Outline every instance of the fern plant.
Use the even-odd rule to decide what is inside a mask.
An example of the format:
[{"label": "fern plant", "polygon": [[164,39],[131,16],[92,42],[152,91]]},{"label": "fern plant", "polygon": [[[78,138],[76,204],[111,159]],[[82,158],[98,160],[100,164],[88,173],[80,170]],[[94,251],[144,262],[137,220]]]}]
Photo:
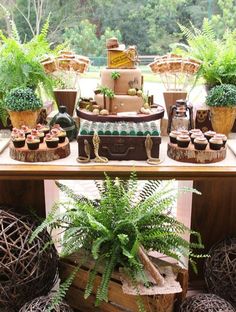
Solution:
[{"label": "fern plant", "polygon": [[[28,87],[34,90],[38,89],[39,95],[41,86],[48,96],[53,96],[53,87],[51,78],[46,74],[40,62],[46,55],[56,53],[60,47],[53,50],[51,49],[50,44],[47,40],[47,34],[49,26],[49,16],[43,27],[40,34],[35,36],[28,42],[22,42],[18,33],[17,28],[8,11],[1,5],[1,7],[8,18],[11,26],[11,35],[5,36],[0,29],[0,95],[4,105],[4,98],[6,93],[17,87]],[[6,122],[7,112],[3,110],[5,106],[1,105],[0,118],[5,125]]]},{"label": "fern plant", "polygon": [[204,18],[202,29],[196,28],[192,23],[189,29],[181,24],[179,26],[182,33],[188,44],[179,43],[172,45],[173,49],[173,52],[187,56],[196,58],[202,61],[202,64],[196,78],[203,77],[206,83],[210,88],[216,85],[224,83],[229,84],[236,84],[236,46],[235,42],[236,36],[235,32],[227,31],[222,39],[217,38],[216,34],[210,21]]},{"label": "fern plant", "polygon": [[[31,239],[37,237],[38,233],[47,227],[52,228],[62,228],[64,233],[61,242],[62,249],[61,256],[65,257],[79,251],[84,250],[91,254],[94,260],[94,266],[90,273],[85,291],[85,299],[91,295],[98,266],[102,264],[104,268],[101,282],[96,293],[96,305],[108,300],[108,288],[113,269],[123,267],[133,283],[137,283],[137,276],[143,276],[144,283],[146,282],[144,268],[139,256],[139,248],[157,250],[182,262],[182,257],[189,257],[193,264],[195,255],[193,249],[203,247],[198,233],[191,231],[172,216],[171,210],[180,190],[173,189],[172,181],[165,182],[155,181],[148,181],[140,192],[138,186],[136,174],[132,173],[128,180],[112,179],[106,175],[104,183],[96,183],[100,196],[100,200],[91,200],[85,197],[76,195],[73,191],[64,185],[57,183],[61,191],[65,192],[69,199],[67,203],[59,203],[40,226],[34,232]],[[182,236],[186,231],[197,237],[197,242],[193,244],[185,240]],[[63,208],[63,212],[56,208]],[[181,191],[190,191],[186,188]],[[62,291],[65,292],[65,286]],[[142,309],[139,303],[140,311]]]}]

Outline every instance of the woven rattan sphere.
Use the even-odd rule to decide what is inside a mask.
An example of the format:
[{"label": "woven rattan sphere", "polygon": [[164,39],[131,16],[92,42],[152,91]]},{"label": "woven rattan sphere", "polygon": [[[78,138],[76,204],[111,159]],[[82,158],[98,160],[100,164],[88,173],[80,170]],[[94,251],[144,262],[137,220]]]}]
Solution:
[{"label": "woven rattan sphere", "polygon": [[189,297],[187,297],[182,304],[179,312],[235,312],[235,310],[231,304],[218,296],[214,294],[199,294]]},{"label": "woven rattan sphere", "polygon": [[[25,304],[20,310],[19,312],[46,312],[49,307],[50,307],[51,301],[51,297],[49,296],[43,296],[36,298],[30,302]],[[73,312],[72,308],[71,308],[64,302],[60,303],[62,304],[56,306],[51,312]]]},{"label": "woven rattan sphere", "polygon": [[210,257],[206,259],[204,271],[205,279],[209,292],[216,294],[230,302],[236,309],[236,237],[234,238],[228,238],[219,242],[214,245],[209,252]]},{"label": "woven rattan sphere", "polygon": [[35,222],[27,217],[18,215],[10,211],[0,207],[0,310],[13,311],[19,311],[20,307],[27,302],[38,296],[47,295],[55,283],[57,276],[58,255],[55,248],[52,244],[48,244],[51,240],[49,234],[45,231],[40,234],[38,238],[31,243],[29,242],[32,232],[36,226]]}]

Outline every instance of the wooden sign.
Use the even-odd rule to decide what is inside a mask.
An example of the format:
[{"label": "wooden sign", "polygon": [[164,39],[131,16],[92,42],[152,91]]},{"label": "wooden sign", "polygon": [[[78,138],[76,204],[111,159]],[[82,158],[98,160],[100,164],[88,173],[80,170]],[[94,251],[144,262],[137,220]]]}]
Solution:
[{"label": "wooden sign", "polygon": [[135,62],[130,59],[127,53],[127,51],[112,50],[108,50],[108,68],[135,68]]}]

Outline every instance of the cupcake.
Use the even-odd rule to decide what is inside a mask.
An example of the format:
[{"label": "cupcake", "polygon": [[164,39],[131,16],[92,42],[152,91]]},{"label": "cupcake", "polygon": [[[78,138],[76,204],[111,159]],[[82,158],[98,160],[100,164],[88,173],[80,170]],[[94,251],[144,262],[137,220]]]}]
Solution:
[{"label": "cupcake", "polygon": [[39,147],[40,141],[41,140],[37,137],[32,136],[34,135],[28,134],[26,140],[27,145],[30,150],[37,150]]},{"label": "cupcake", "polygon": [[223,141],[223,146],[224,148],[227,141],[227,136],[223,134],[218,134],[218,133],[213,137],[221,138]]},{"label": "cupcake", "polygon": [[190,135],[194,133],[201,133],[203,132],[199,129],[191,129],[189,132]]},{"label": "cupcake", "polygon": [[44,138],[44,132],[41,132],[35,129],[32,129],[31,131],[31,135],[33,135],[35,137],[39,138],[41,144],[42,142],[43,144]]},{"label": "cupcake", "polygon": [[190,137],[191,139],[191,143],[194,144],[194,139],[200,137],[204,136],[203,135],[202,132],[194,132],[196,133],[192,133]]},{"label": "cupcake", "polygon": [[182,134],[185,135],[189,135],[189,131],[185,129],[181,129],[177,130]]},{"label": "cupcake", "polygon": [[189,135],[181,134],[178,136],[177,137],[177,143],[178,147],[185,148],[187,148],[190,142],[190,138]]},{"label": "cupcake", "polygon": [[57,147],[59,142],[59,138],[55,136],[54,136],[51,134],[46,134],[45,141],[48,148],[55,148]]},{"label": "cupcake", "polygon": [[215,136],[216,132],[214,131],[208,131],[204,133],[204,135],[207,139],[208,141],[213,137]]},{"label": "cupcake", "polygon": [[52,129],[52,131],[56,129],[57,130],[57,134],[56,134],[59,139],[59,143],[64,143],[65,141],[66,135],[66,131],[62,128],[61,128],[59,124],[55,124]]},{"label": "cupcake", "polygon": [[13,128],[13,132],[11,136],[12,141],[15,148],[19,148],[24,147],[25,143],[25,135],[23,131],[19,131],[15,132]]},{"label": "cupcake", "polygon": [[169,135],[170,141],[171,143],[176,144],[177,144],[177,136],[181,134],[179,131],[178,131],[175,130],[171,131]]},{"label": "cupcake", "polygon": [[208,142],[208,140],[203,136],[199,137],[196,137],[194,140],[194,148],[197,150],[205,150],[207,146]]},{"label": "cupcake", "polygon": [[215,150],[220,150],[223,145],[223,141],[222,138],[212,137],[209,141],[209,143],[210,149]]},{"label": "cupcake", "polygon": [[44,134],[44,136],[48,133],[50,132],[50,127],[47,125],[43,125],[39,123],[36,125],[36,129],[40,132],[43,132]]},{"label": "cupcake", "polygon": [[27,126],[26,125],[22,125],[21,128],[22,131],[24,131],[26,138],[27,136],[27,135],[31,133],[31,129]]}]

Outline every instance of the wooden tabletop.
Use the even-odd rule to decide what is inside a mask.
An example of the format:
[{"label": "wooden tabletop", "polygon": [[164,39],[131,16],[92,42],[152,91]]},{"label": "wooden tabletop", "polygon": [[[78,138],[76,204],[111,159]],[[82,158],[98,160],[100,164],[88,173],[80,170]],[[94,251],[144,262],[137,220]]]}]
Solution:
[{"label": "wooden tabletop", "polygon": [[166,142],[163,138],[161,145],[161,158],[163,158],[163,162],[157,166],[147,165],[145,161],[122,161],[110,162],[107,164],[97,164],[93,162],[86,164],[81,164],[76,161],[78,154],[78,146],[76,142],[71,143],[71,155],[66,158],[46,163],[29,163],[19,162],[11,159],[9,155],[9,150],[5,150],[0,156],[0,180],[31,180],[54,179],[69,179],[73,180],[80,179],[95,179],[104,178],[104,172],[107,172],[111,176],[128,177],[131,171],[136,170],[139,179],[170,179],[172,178],[186,180],[206,179],[210,178],[214,179],[223,178],[236,178],[236,157],[228,147],[227,151],[227,155],[226,159],[217,163],[209,165],[182,163],[172,160],[168,157],[166,151],[167,149]]}]

